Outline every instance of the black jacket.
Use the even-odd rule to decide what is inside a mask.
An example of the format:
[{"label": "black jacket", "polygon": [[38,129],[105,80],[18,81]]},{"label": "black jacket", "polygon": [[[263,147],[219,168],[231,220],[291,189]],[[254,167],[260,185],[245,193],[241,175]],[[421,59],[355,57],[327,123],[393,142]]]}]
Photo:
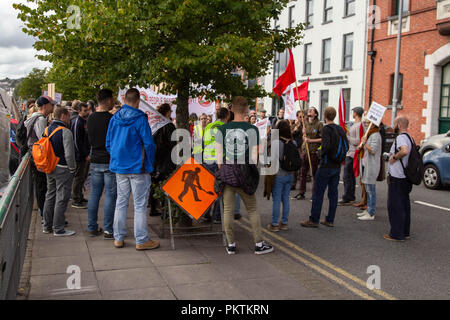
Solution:
[{"label": "black jacket", "polygon": [[163,181],[169,177],[172,172],[176,169],[176,165],[172,162],[171,157],[172,150],[178,142],[174,141],[171,141],[171,135],[175,130],[175,126],[171,123],[170,123],[159,129],[153,136],[153,139],[155,143],[156,148],[155,153],[155,157],[153,177],[153,182],[158,182]]},{"label": "black jacket", "polygon": [[81,117],[79,115],[71,121],[71,129],[73,136],[75,148],[75,157],[77,162],[80,162],[87,157],[90,153],[90,145],[88,137],[87,128],[87,121]]}]

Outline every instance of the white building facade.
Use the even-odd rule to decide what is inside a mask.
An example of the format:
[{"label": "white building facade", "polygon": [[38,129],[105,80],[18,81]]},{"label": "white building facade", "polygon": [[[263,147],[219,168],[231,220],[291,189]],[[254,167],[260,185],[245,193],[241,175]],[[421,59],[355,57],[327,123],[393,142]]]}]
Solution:
[{"label": "white building facade", "polygon": [[[275,28],[287,28],[291,26],[295,27],[299,23],[309,23],[304,30],[303,44],[292,49],[295,62],[296,75],[298,86],[309,78],[309,85],[307,107],[314,107],[320,112],[320,119],[323,119],[323,111],[325,107],[332,106],[338,109],[340,92],[342,88],[347,107],[347,120],[352,120],[351,108],[364,105],[365,75],[367,52],[367,22],[368,0],[298,0],[290,2],[278,20],[273,22]],[[276,55],[274,63],[265,78],[264,86],[267,92],[272,92],[276,80],[286,69],[288,58],[287,51]],[[267,97],[264,100],[264,109],[273,116],[283,105],[282,99],[274,99]]]}]

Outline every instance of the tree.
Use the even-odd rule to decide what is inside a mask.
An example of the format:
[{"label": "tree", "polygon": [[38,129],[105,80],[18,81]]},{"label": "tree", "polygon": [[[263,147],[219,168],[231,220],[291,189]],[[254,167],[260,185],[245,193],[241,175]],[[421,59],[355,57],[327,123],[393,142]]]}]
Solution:
[{"label": "tree", "polygon": [[25,100],[31,98],[37,99],[38,97],[42,95],[42,92],[45,87],[46,81],[45,79],[46,75],[46,69],[40,69],[34,68],[23,80],[16,88],[18,96]]}]

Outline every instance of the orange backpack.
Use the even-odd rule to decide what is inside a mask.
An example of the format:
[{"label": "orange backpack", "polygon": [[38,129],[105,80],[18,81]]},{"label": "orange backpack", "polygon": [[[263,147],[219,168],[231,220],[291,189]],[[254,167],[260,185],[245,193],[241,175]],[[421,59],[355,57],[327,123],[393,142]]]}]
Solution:
[{"label": "orange backpack", "polygon": [[55,155],[50,139],[54,134],[60,130],[65,129],[64,127],[60,126],[55,129],[49,137],[48,134],[48,126],[45,130],[44,135],[40,140],[33,144],[32,149],[32,156],[37,169],[37,170],[48,174],[54,171],[60,159],[60,158]]}]

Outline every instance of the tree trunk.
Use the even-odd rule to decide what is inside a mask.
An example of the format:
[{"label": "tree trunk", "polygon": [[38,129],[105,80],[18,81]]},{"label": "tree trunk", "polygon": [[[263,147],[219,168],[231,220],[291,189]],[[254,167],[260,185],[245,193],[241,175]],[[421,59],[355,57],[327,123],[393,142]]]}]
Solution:
[{"label": "tree trunk", "polygon": [[[178,93],[177,101],[176,118],[177,129],[184,129],[189,130],[189,79],[184,79],[180,81],[177,89]],[[192,219],[188,215],[183,212],[180,217],[178,224],[179,227],[192,227]]]}]

